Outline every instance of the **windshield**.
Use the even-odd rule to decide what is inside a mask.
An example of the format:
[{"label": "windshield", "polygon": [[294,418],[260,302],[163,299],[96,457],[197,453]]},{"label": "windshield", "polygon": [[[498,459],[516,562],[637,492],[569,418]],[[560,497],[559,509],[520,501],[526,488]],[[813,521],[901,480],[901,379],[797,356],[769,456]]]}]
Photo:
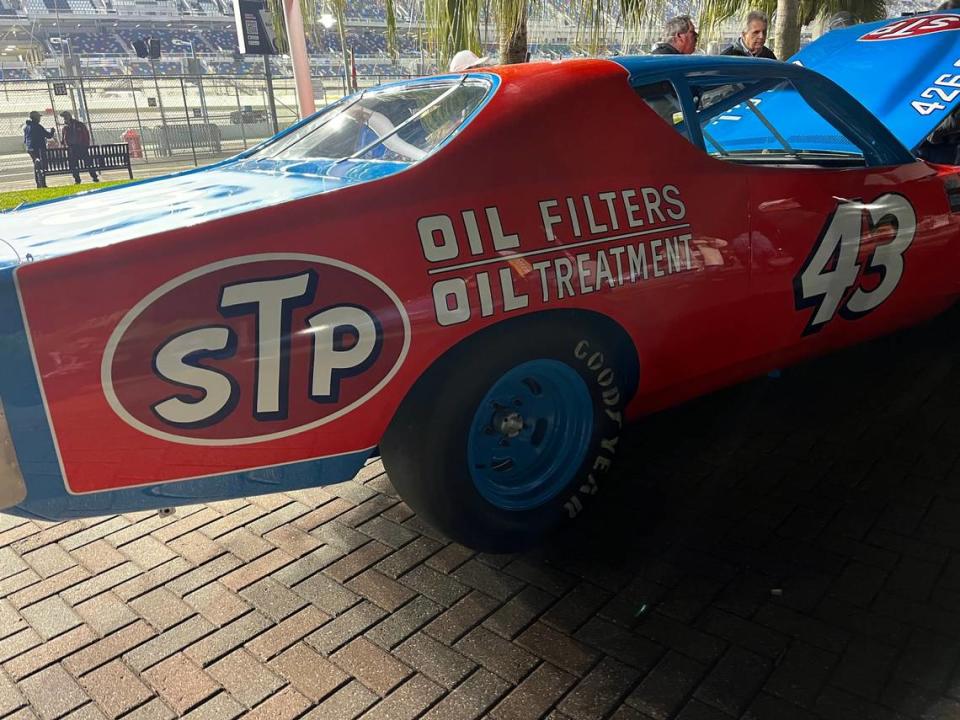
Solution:
[{"label": "windshield", "polygon": [[462,125],[480,105],[490,91],[491,83],[485,79],[465,76],[388,87],[367,91],[345,99],[327,112],[257,152],[252,157],[262,159],[291,160],[324,159],[339,161],[350,159],[377,160],[412,163],[422,160]]}]

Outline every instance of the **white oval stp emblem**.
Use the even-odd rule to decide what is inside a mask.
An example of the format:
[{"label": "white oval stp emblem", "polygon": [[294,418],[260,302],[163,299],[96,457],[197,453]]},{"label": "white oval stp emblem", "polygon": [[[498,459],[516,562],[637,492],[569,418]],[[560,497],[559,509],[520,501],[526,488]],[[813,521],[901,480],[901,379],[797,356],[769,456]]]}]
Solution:
[{"label": "white oval stp emblem", "polygon": [[960,15],[950,14],[937,14],[931,15],[909,17],[894,21],[867,33],[858,38],[859,41],[875,41],[903,39],[945,31],[960,30]]},{"label": "white oval stp emblem", "polygon": [[176,442],[203,445],[234,445],[280,438],[314,428],[344,415],[377,393],[400,368],[409,346],[409,321],[399,299],[382,281],[354,266],[322,256],[278,253],[239,257],[207,265],[179,276],[150,293],[126,314],[108,340],[101,367],[101,380],[107,400],[119,416],[142,432]]}]

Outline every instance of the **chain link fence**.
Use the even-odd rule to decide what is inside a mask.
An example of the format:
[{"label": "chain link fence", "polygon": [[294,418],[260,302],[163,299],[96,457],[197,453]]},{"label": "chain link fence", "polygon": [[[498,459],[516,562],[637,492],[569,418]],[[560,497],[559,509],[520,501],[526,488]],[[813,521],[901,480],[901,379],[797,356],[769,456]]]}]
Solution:
[{"label": "chain link fence", "polygon": [[[150,76],[53,78],[44,80],[12,80],[0,82],[0,190],[33,185],[32,164],[23,147],[23,126],[31,110],[41,112],[44,127],[56,129],[58,138],[62,121],[58,113],[67,110],[87,124],[94,144],[128,143],[136,176],[166,172],[180,167],[201,165],[237,153],[275,134],[272,106],[276,112],[276,129],[284,129],[298,120],[296,92],[292,77],[273,77],[273,102],[271,106],[266,77],[202,75],[198,76]],[[343,78],[321,77],[312,79],[318,108],[345,95]],[[399,79],[404,76],[357,76],[358,87],[364,88]]]}]

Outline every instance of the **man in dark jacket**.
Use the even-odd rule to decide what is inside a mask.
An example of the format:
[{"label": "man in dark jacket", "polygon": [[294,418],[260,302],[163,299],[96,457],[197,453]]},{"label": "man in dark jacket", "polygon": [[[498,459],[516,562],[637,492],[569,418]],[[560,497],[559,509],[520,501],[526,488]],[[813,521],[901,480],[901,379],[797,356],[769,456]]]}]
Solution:
[{"label": "man in dark jacket", "polygon": [[[29,118],[26,122],[23,129],[23,139],[25,148],[32,160],[35,168],[40,159],[42,150],[46,148],[46,140],[54,137],[54,130],[47,130],[40,124],[41,116],[39,112],[34,111],[29,114]],[[39,175],[35,175],[38,187],[43,187],[43,182]]]},{"label": "man in dark jacket", "polygon": [[79,173],[81,163],[87,168],[93,181],[98,183],[99,179],[89,154],[90,136],[85,124],[74,118],[69,111],[62,111],[60,114],[63,120],[62,137],[62,145],[68,148],[69,152],[68,156],[71,170],[76,184],[81,182]]},{"label": "man in dark jacket", "polygon": [[655,46],[650,54],[691,54],[695,51],[698,40],[698,33],[690,16],[682,15],[669,19],[665,25],[664,34],[664,40]]},{"label": "man in dark jacket", "polygon": [[776,60],[775,54],[765,45],[769,23],[766,14],[759,11],[753,11],[748,14],[743,32],[738,39],[720,54],[725,55],[764,58]]}]

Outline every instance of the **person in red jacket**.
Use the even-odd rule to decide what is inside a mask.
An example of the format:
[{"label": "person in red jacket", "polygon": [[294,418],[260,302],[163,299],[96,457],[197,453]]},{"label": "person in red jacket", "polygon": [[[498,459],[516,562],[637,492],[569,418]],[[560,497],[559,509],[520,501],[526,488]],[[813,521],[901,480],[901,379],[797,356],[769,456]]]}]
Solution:
[{"label": "person in red jacket", "polygon": [[90,134],[85,124],[74,118],[68,110],[60,113],[63,120],[63,126],[61,136],[63,146],[68,147],[70,167],[76,184],[80,184],[80,165],[81,161],[88,170],[93,181],[98,182],[99,178],[89,154],[90,140]]}]

